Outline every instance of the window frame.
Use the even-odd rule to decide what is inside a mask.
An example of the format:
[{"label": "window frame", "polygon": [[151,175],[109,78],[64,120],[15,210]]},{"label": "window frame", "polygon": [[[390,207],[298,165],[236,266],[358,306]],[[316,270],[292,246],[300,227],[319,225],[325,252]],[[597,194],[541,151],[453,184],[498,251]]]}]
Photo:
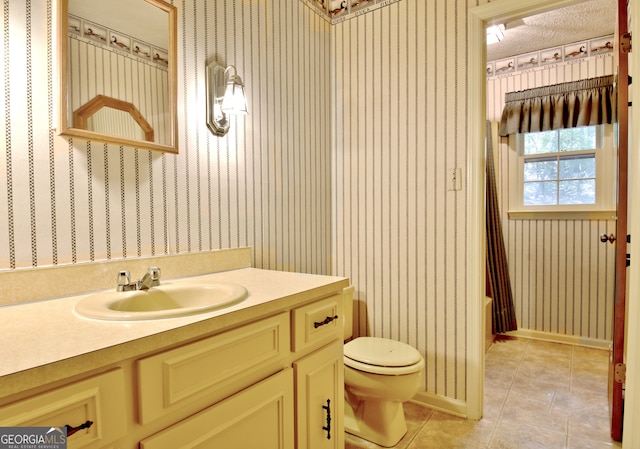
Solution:
[{"label": "window frame", "polygon": [[557,152],[531,155],[524,156],[524,137],[526,133],[511,134],[509,138],[509,145],[511,149],[515,149],[516,157],[510,157],[510,186],[508,214],[510,218],[557,218],[561,217],[574,218],[581,217],[610,219],[616,215],[617,152],[613,140],[613,125],[595,125],[597,147],[593,150],[583,150],[567,152],[566,154],[595,154],[596,166],[596,204],[564,204],[542,205],[524,205],[524,165],[526,159],[533,159],[547,156],[559,156]]}]

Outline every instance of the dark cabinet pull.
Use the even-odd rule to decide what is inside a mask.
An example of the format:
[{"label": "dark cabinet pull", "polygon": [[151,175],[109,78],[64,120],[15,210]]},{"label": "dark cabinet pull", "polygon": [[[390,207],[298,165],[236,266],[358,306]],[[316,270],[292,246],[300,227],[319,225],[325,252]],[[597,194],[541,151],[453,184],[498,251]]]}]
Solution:
[{"label": "dark cabinet pull", "polygon": [[67,437],[68,437],[74,434],[80,430],[89,428],[93,425],[93,421],[88,420],[84,423],[76,427],[73,427],[67,424],[65,426],[67,430]]},{"label": "dark cabinet pull", "polygon": [[336,315],[332,317],[330,316],[326,317],[323,321],[319,322],[314,322],[314,328],[317,328],[324,325],[328,324],[337,319],[338,319],[338,315]]},{"label": "dark cabinet pull", "polygon": [[326,409],[326,427],[321,428],[327,432],[327,439],[331,440],[331,433],[330,435],[331,427],[331,418],[330,401],[331,400],[327,399],[327,405],[322,407],[325,411]]}]

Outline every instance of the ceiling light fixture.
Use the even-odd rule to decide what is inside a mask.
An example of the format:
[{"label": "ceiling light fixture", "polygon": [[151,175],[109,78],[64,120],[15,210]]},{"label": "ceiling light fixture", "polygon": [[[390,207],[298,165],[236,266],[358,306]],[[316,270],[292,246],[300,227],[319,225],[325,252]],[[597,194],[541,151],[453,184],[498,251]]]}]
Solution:
[{"label": "ceiling light fixture", "polygon": [[487,33],[486,43],[489,45],[499,42],[504,38],[504,34],[505,28],[504,24],[499,24],[495,25],[488,26],[486,31]]}]

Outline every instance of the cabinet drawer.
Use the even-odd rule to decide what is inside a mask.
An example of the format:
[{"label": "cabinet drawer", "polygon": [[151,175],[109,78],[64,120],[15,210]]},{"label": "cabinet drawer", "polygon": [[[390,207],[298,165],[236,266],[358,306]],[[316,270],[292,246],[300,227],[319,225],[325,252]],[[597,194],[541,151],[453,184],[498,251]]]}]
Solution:
[{"label": "cabinet drawer", "polygon": [[294,445],[294,428],[293,377],[291,367],[265,380],[242,391],[231,397],[140,442],[140,449],[174,449],[199,447],[214,448],[250,448],[273,449],[292,449]]},{"label": "cabinet drawer", "polygon": [[75,427],[90,421],[94,422],[89,428],[80,430],[68,437],[67,443],[68,449],[102,447],[126,434],[126,410],[124,388],[124,376],[122,368],[111,371],[9,404],[0,408],[0,427],[14,426],[61,427],[68,425]]},{"label": "cabinet drawer", "polygon": [[297,308],[292,311],[293,328],[294,335],[293,340],[293,351],[297,352],[312,347],[318,347],[335,339],[341,339],[343,334],[343,295],[335,295],[319,301]]},{"label": "cabinet drawer", "polygon": [[284,312],[278,315],[177,348],[154,355],[138,361],[139,422],[145,424],[188,404],[210,404],[231,394],[282,368],[279,364],[289,353],[290,328],[288,314]]}]

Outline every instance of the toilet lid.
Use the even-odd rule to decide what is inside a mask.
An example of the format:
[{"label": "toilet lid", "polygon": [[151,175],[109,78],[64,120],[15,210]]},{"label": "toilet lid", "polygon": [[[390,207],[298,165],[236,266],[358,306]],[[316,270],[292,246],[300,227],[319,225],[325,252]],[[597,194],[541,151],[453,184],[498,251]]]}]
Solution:
[{"label": "toilet lid", "polygon": [[360,337],[351,341],[344,345],[344,355],[351,360],[369,365],[384,367],[405,367],[417,364],[423,360],[421,354],[413,347],[402,342],[383,338],[371,337]]}]

